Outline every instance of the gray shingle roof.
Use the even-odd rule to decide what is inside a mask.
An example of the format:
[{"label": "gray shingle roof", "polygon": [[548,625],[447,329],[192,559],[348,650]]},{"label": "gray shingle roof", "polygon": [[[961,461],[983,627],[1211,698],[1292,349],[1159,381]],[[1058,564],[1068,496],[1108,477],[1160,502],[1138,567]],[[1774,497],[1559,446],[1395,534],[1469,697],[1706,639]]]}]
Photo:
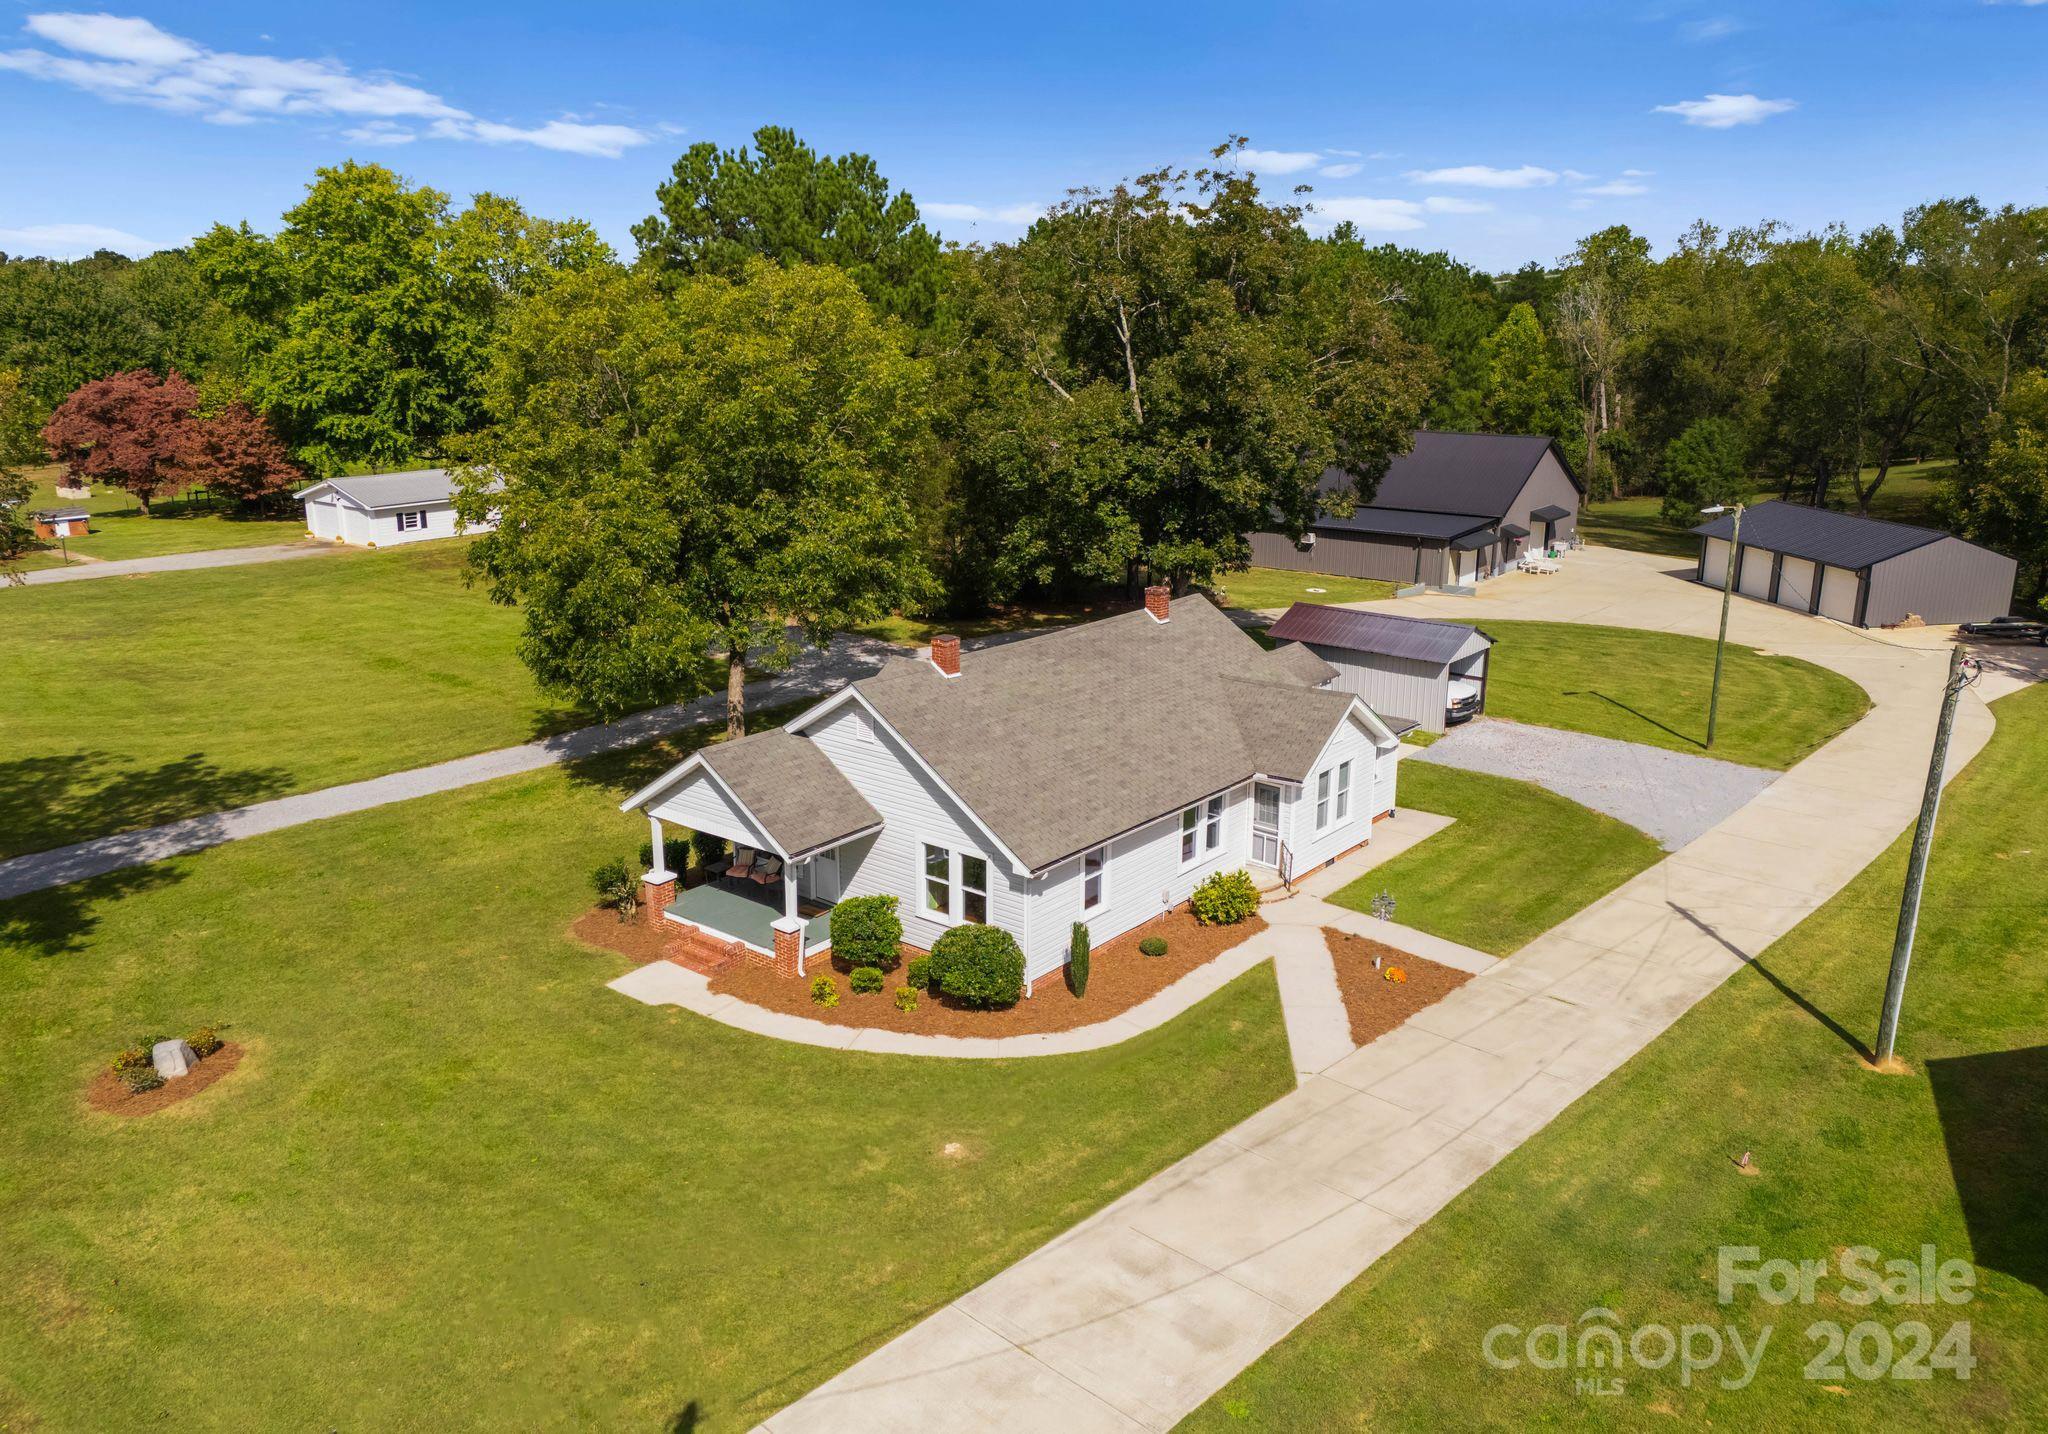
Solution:
[{"label": "gray shingle roof", "polygon": [[448,501],[454,493],[454,482],[444,469],[434,468],[418,471],[333,478],[310,486],[293,495],[302,499],[318,487],[331,487],[365,508],[377,510]]},{"label": "gray shingle roof", "polygon": [[1259,774],[1300,782],[1354,700],[1349,694],[1316,690],[1291,670],[1300,659],[1269,654],[1199,594],[1173,601],[1170,621],[1161,625],[1142,610],[961,655],[961,676],[946,679],[924,658],[898,660],[856,685],[863,697],[1028,868],[1035,871]]},{"label": "gray shingle roof", "polygon": [[1316,604],[1296,603],[1268,630],[1271,637],[1394,657],[1441,663],[1450,662],[1479,631],[1471,626]]},{"label": "gray shingle roof", "polygon": [[[1858,569],[1913,550],[1950,535],[1940,530],[1880,520],[1771,499],[1744,510],[1740,536],[1743,544],[1848,569]],[[1734,530],[1733,514],[1723,514],[1690,530],[1701,537],[1729,538]]]},{"label": "gray shingle roof", "polygon": [[880,824],[880,815],[830,760],[810,741],[778,728],[707,746],[700,755],[706,764],[760,823],[774,843],[794,858]]},{"label": "gray shingle roof", "polygon": [[1309,686],[1318,686],[1338,676],[1336,669],[1300,642],[1287,642],[1266,653],[1260,663],[1284,680],[1293,679]]},{"label": "gray shingle roof", "polygon": [[[1553,447],[1551,439],[1534,435],[1504,435],[1423,430],[1414,433],[1412,449],[1392,461],[1372,500],[1375,508],[1471,515],[1495,519],[1503,517],[1541,459]],[[1334,467],[1324,473],[1320,486],[1326,491],[1348,491],[1354,479]]]}]

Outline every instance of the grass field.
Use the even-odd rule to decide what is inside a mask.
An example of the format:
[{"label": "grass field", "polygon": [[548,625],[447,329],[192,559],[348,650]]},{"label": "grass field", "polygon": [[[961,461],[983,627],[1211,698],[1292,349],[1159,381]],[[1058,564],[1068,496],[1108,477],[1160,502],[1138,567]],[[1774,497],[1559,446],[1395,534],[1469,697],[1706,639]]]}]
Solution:
[{"label": "grass field", "polygon": [[103,580],[0,592],[10,629],[10,680],[0,687],[0,857],[488,750],[577,725],[586,718],[539,693],[516,652],[521,616],[462,583],[465,547],[453,541],[289,563]]},{"label": "grass field", "polygon": [[[1899,1048],[1913,1073],[1876,1077],[1859,1065],[1857,1045],[1875,1033],[1908,838],[1622,1069],[1496,1167],[1192,1417],[1189,1429],[1859,1428],[2048,1428],[2048,1144],[2048,899],[2048,807],[2019,797],[2048,785],[2048,687],[2000,700],[1995,738],[1949,789],[1930,870]],[[1629,1367],[1619,1394],[1579,1395],[1573,1368],[1495,1370],[1481,1359],[1481,1341],[1494,1325],[1568,1324],[1597,1306],[1623,1326],[1734,1325],[1752,1346],[1764,1324],[1777,1326],[1751,1386],[1724,1390],[1714,1377]],[[1801,1375],[1819,1346],[1805,1331],[1815,1321],[1896,1327],[1917,1318],[1938,1338],[1958,1319],[1968,1320],[1977,1364],[1969,1380]],[[1849,1245],[1916,1261],[1923,1245],[1975,1263],[1977,1294],[1966,1306],[1860,1307],[1841,1301],[1838,1256]],[[1818,1304],[1717,1303],[1717,1249],[1753,1245],[1766,1258],[1829,1261]],[[1746,1180],[1731,1162],[1750,1149],[1762,1174]]]},{"label": "grass field", "polygon": [[[123,490],[96,486],[91,497],[82,500],[58,498],[53,485],[61,470],[53,465],[35,471],[38,485],[30,503],[32,508],[83,506],[92,514],[89,535],[68,540],[70,554],[107,560],[147,557],[171,553],[294,542],[305,539],[304,521],[297,513],[284,520],[239,518],[209,510],[200,504],[168,499],[152,504],[153,516],[144,517],[134,498]],[[63,565],[60,547],[52,543],[45,552],[33,555],[21,566],[28,568]]]},{"label": "grass field", "polygon": [[1252,567],[1248,571],[1225,574],[1221,579],[1226,607],[1256,610],[1283,609],[1296,602],[1335,604],[1378,600],[1393,597],[1397,585],[1383,581]]},{"label": "grass field", "polygon": [[[1714,656],[1712,640],[1649,631],[1562,623],[1488,621],[1483,629],[1498,640],[1492,654],[1485,710],[1494,717],[1580,731],[1693,754],[1703,754]],[[1866,694],[1845,677],[1800,659],[1766,655],[1731,643],[1726,653],[1714,757],[1764,768],[1785,769],[1857,720],[1869,706]]]},{"label": "grass field", "polygon": [[[604,989],[625,964],[565,937],[598,860],[634,852],[645,827],[613,805],[676,752],[550,771],[315,824],[0,907],[0,1429],[106,1429],[175,1420],[182,1429],[743,1429],[1294,1085],[1271,969],[1263,966],[1170,1025],[1098,1054],[1008,1062],[926,1060],[825,1051],[756,1037]],[[112,1051],[144,1027],[179,1032],[207,1020],[251,1051],[241,1068],[190,1102],[133,1122],[85,1108],[84,1086]]]},{"label": "grass field", "polygon": [[1383,889],[1395,896],[1395,921],[1503,957],[1662,858],[1658,843],[1634,828],[1535,785],[1410,759],[1400,765],[1398,794],[1399,807],[1452,816],[1455,824],[1334,893],[1329,900],[1358,911],[1369,911],[1374,896]]}]

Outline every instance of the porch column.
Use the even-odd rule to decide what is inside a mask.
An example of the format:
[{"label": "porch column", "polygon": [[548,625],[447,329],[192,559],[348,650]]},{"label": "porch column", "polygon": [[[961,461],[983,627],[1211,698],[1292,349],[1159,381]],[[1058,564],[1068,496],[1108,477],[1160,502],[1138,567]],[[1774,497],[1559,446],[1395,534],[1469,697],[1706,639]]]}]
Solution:
[{"label": "porch column", "polygon": [[649,813],[651,845],[650,868],[643,877],[641,889],[642,915],[647,925],[660,926],[665,911],[675,900],[678,881],[677,874],[667,869],[663,828],[660,819]]},{"label": "porch column", "polygon": [[784,918],[795,921],[799,917],[798,896],[798,875],[796,869],[796,864],[792,862],[784,865],[783,874]]}]

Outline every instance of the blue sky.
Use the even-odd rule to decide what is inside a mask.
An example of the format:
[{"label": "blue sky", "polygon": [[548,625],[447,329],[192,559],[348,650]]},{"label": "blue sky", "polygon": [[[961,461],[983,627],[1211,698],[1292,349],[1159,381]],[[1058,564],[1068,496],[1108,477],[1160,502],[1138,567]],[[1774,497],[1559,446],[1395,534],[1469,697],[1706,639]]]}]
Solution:
[{"label": "blue sky", "polygon": [[589,218],[623,252],[676,152],[698,138],[736,145],[763,123],[785,123],[823,150],[865,149],[951,239],[1008,238],[1062,192],[1170,163],[1194,164],[1230,132],[1250,135],[1270,188],[1309,182],[1329,216],[1354,216],[1373,236],[1449,252],[1490,269],[1555,258],[1591,228],[1626,222],[1664,249],[1689,221],[1874,224],[1925,198],[1972,192],[1991,202],[2048,203],[2041,97],[2048,92],[2048,0],[1811,4],[1207,4],[789,4],[771,0],[578,7],[554,4],[138,5],[88,13],[0,0],[0,250],[57,254],[180,243],[218,219],[271,228],[321,164],[371,158],[461,198],[483,188],[516,196],[538,213]]}]

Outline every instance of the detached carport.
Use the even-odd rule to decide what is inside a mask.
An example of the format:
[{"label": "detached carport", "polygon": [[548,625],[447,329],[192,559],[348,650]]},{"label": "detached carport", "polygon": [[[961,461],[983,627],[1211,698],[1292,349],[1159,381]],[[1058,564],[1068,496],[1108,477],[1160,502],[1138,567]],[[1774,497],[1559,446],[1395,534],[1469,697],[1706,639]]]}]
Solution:
[{"label": "detached carport", "polygon": [[1480,688],[1476,711],[1484,712],[1489,654],[1495,641],[1476,627],[1317,604],[1295,603],[1267,632],[1272,639],[1302,643],[1337,672],[1325,686],[1358,695],[1383,719],[1408,722],[1437,734],[1445,731],[1450,683],[1454,678],[1472,681]]},{"label": "detached carport", "polygon": [[[2015,560],[1939,530],[1772,500],[1744,511],[1735,559],[1735,590],[1744,596],[1856,626],[1886,626],[1914,615],[1929,623],[1948,624],[1999,616],[2009,611],[2016,572]],[[1725,582],[1735,530],[1733,515],[1723,515],[1692,530],[1702,540],[1696,580],[1718,589]]]}]

